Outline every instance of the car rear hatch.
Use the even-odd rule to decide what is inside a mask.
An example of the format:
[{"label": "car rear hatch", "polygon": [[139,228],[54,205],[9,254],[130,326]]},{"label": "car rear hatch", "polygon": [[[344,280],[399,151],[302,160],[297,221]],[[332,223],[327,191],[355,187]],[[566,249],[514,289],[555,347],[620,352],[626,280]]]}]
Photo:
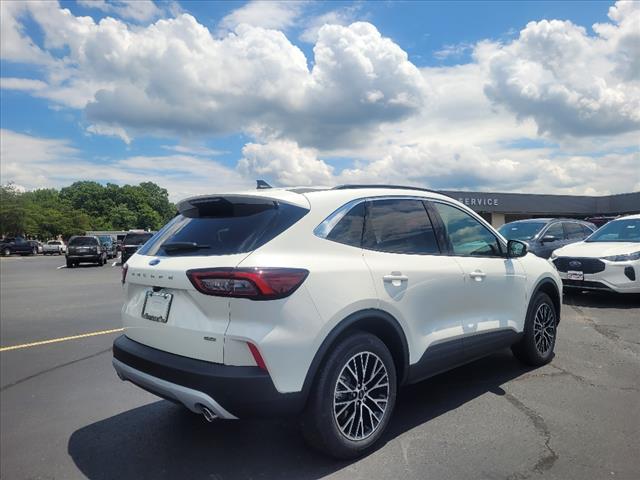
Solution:
[{"label": "car rear hatch", "polygon": [[223,364],[224,354],[224,335],[229,323],[230,302],[228,297],[201,293],[194,285],[186,273],[191,270],[214,269],[233,269],[254,250],[285,230],[308,212],[308,202],[304,196],[285,191],[275,190],[269,194],[260,193],[210,196],[192,198],[178,204],[179,214],[129,259],[124,275],[126,296],[122,314],[127,337],[140,343],[172,353]]}]

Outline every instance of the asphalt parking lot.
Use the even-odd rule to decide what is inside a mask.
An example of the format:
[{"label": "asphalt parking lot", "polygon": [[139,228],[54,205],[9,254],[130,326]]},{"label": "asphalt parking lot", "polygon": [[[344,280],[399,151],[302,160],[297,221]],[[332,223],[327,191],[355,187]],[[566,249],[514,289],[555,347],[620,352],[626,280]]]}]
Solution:
[{"label": "asphalt parking lot", "polygon": [[640,299],[597,295],[567,295],[553,363],[537,370],[523,368],[507,350],[401,391],[396,413],[381,448],[356,462],[336,462],[306,448],[293,420],[219,422],[208,425],[202,418],[117,379],[111,365],[111,344],[118,333],[121,302],[120,270],[117,266],[62,268],[64,257],[38,257],[0,258],[0,344],[2,348],[98,332],[94,335],[0,351],[0,477],[4,479],[106,479],[179,478],[202,479],[260,478],[314,479],[319,478],[370,479],[413,478],[452,479],[471,478],[504,479],[546,478],[557,479],[640,479]]}]

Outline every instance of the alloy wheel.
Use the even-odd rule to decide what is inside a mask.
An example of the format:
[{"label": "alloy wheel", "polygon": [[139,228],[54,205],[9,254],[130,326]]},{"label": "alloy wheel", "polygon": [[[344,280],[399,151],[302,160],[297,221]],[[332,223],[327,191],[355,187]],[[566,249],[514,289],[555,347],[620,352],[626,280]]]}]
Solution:
[{"label": "alloy wheel", "polygon": [[541,355],[546,355],[553,346],[556,333],[556,320],[554,311],[552,307],[546,303],[542,303],[538,308],[534,317],[533,331],[536,348]]},{"label": "alloy wheel", "polygon": [[383,362],[376,354],[367,351],[357,353],[350,358],[340,372],[334,391],[333,409],[336,423],[343,436],[350,440],[357,441],[365,439],[374,433],[380,425],[386,413],[390,395],[388,372]]}]

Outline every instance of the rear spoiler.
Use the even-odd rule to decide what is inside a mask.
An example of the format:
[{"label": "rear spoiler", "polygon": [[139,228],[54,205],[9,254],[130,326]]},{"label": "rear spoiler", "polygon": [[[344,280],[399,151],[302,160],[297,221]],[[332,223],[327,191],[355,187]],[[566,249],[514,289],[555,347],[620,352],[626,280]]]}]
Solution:
[{"label": "rear spoiler", "polygon": [[216,204],[223,208],[232,208],[234,204],[251,205],[272,205],[277,206],[277,204],[284,203],[307,209],[310,209],[310,204],[304,195],[299,194],[284,190],[276,189],[262,189],[254,193],[220,194],[205,195],[188,198],[178,202],[177,209],[180,214],[193,217],[198,215],[197,211],[205,206],[215,208]]}]

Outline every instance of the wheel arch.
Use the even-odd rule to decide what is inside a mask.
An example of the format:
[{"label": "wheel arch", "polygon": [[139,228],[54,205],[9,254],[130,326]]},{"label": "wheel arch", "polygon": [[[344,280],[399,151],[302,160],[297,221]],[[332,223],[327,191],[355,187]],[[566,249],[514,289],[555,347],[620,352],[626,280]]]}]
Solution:
[{"label": "wheel arch", "polygon": [[315,377],[331,349],[336,343],[354,331],[363,331],[373,334],[382,340],[390,351],[396,365],[398,384],[402,385],[407,379],[409,367],[409,349],[405,334],[399,322],[391,315],[383,310],[375,309],[366,309],[351,314],[337,324],[325,338],[315,355],[307,372],[303,386],[303,391],[305,402],[311,389]]},{"label": "wheel arch", "polygon": [[531,296],[531,302],[538,292],[543,292],[547,294],[552,300],[556,309],[558,319],[557,323],[559,324],[561,315],[561,310],[562,300],[560,292],[556,283],[551,277],[546,277],[540,280],[539,280],[535,287]]}]

